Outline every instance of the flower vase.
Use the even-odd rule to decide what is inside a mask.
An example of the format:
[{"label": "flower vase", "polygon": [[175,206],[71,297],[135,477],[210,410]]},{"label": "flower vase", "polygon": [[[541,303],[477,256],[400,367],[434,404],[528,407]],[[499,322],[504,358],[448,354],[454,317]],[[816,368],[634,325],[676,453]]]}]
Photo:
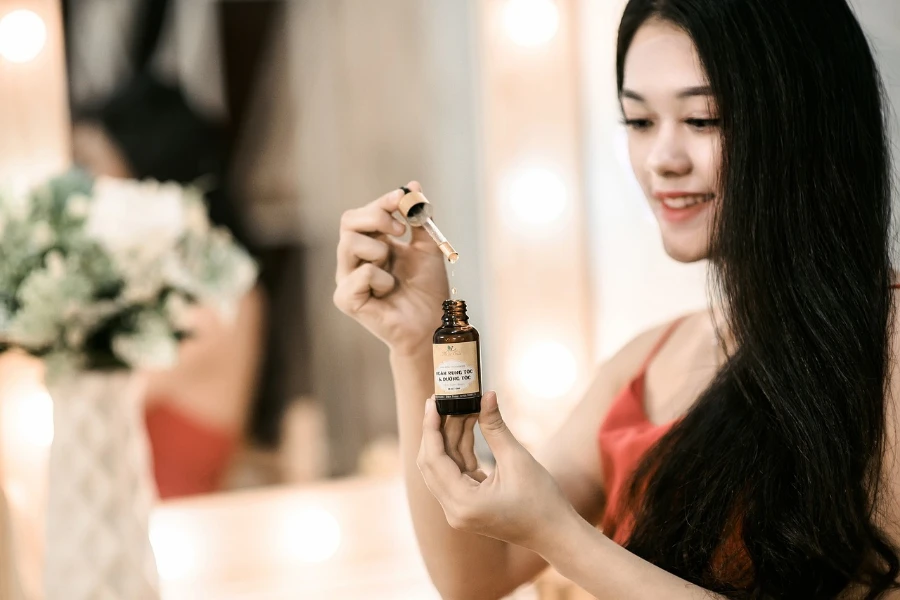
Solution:
[{"label": "flower vase", "polygon": [[45,600],[158,600],[158,574],[149,536],[149,518],[156,496],[143,411],[145,377],[123,370],[110,372],[90,371],[62,375],[48,382],[48,389],[53,400],[54,437],[50,452],[44,579]]}]

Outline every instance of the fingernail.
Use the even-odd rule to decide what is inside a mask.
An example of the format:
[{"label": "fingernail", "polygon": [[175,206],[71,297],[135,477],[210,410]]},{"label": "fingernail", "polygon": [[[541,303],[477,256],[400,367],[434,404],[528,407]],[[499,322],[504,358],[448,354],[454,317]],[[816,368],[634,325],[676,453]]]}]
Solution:
[{"label": "fingernail", "polygon": [[406,227],[401,223],[399,221],[395,221],[393,227],[394,231],[398,234],[402,234],[406,231]]}]

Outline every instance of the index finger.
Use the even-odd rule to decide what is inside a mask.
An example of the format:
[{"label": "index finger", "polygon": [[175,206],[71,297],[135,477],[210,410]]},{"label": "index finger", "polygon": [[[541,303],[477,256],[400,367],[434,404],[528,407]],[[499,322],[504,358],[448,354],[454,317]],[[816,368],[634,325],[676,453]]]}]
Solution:
[{"label": "index finger", "polygon": [[450,492],[450,486],[458,485],[465,482],[465,477],[460,468],[447,453],[441,431],[441,420],[434,406],[434,399],[429,399],[423,424],[423,434],[421,448],[426,468],[422,472],[429,486],[435,484],[441,492]]},{"label": "index finger", "polygon": [[400,201],[405,194],[402,188],[397,188],[385,194],[372,202],[372,204],[390,213],[398,210]]},{"label": "index finger", "polygon": [[402,198],[411,191],[422,192],[422,185],[417,181],[414,180],[401,187],[386,194],[375,201],[376,205],[389,212],[393,212],[399,210],[399,205]]}]

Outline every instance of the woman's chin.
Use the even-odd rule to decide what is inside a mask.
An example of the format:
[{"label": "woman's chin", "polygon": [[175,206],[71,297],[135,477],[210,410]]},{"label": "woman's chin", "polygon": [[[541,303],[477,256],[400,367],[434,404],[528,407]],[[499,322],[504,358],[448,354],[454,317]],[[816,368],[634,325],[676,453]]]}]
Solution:
[{"label": "woman's chin", "polygon": [[674,221],[661,214],[662,208],[658,203],[654,206],[660,234],[665,251],[673,259],[682,263],[691,263],[707,259],[709,255],[710,237],[712,214],[708,209],[696,214],[693,218]]},{"label": "woman's chin", "polygon": [[662,239],[664,248],[667,254],[674,260],[681,263],[692,263],[707,259],[709,255],[708,239],[697,236],[691,236],[684,239],[678,235],[676,240],[669,236],[663,235]]}]

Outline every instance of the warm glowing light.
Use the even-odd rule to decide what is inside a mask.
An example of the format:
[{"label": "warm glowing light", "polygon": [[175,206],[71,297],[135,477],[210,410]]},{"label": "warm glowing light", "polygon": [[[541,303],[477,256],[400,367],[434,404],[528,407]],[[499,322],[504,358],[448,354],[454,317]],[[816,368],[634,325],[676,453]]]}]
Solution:
[{"label": "warm glowing light", "polygon": [[321,563],[332,557],[337,551],[341,542],[341,529],[335,517],[327,511],[320,508],[306,508],[299,511],[286,514],[282,520],[277,523],[280,546],[289,558],[307,563]]},{"label": "warm glowing light", "polygon": [[527,347],[516,362],[517,378],[518,383],[523,389],[540,398],[547,399],[553,399],[561,397],[571,390],[577,380],[577,363],[573,354],[564,344],[552,342],[540,342]]},{"label": "warm glowing light", "polygon": [[198,553],[196,545],[196,539],[192,532],[190,524],[183,519],[164,514],[155,514],[151,520],[149,536],[154,553],[160,578],[165,581],[170,581],[183,579],[191,575],[197,568]]},{"label": "warm glowing light", "polygon": [[0,21],[0,55],[11,62],[20,63],[29,62],[38,56],[46,44],[47,38],[47,30],[44,21],[34,12],[27,10],[15,10],[4,16]]},{"label": "warm glowing light", "polygon": [[9,398],[4,409],[4,420],[8,421],[3,427],[18,443],[38,447],[50,447],[54,437],[53,416],[53,404],[50,395],[43,389],[27,390]]},{"label": "warm glowing light", "polygon": [[520,224],[530,227],[537,227],[550,224],[558,220],[564,213],[568,204],[568,196],[566,187],[560,177],[547,169],[539,168],[524,168],[512,175],[507,184],[506,201],[512,214]]},{"label": "warm glowing light", "polygon": [[546,43],[553,38],[559,27],[559,10],[555,2],[551,0],[508,0],[503,15],[503,25],[508,35],[516,44],[526,47],[536,47]]}]

